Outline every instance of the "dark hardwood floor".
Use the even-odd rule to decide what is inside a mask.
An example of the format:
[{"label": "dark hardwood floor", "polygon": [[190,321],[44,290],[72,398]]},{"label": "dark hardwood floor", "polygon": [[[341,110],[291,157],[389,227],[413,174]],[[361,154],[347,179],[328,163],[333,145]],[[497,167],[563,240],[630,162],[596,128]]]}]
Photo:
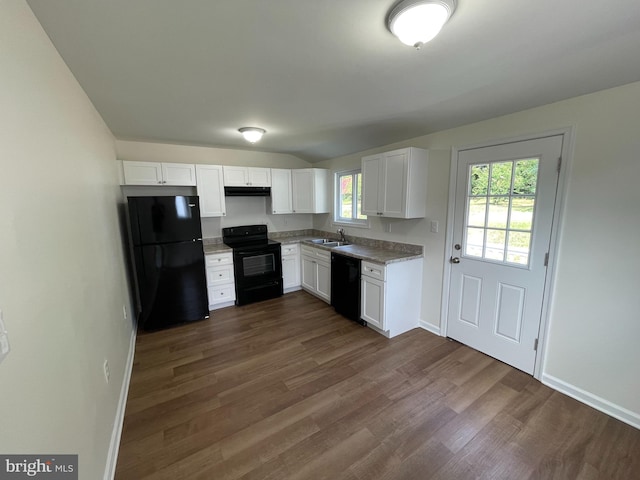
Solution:
[{"label": "dark hardwood floor", "polygon": [[330,306],[301,291],[277,299],[246,306],[215,311],[210,320],[154,333],[139,334],[116,474],[117,480],[166,479],[327,479],[358,480],[385,479],[640,479],[640,431],[546,387],[533,378],[465,346],[418,329],[390,340],[337,315]]}]

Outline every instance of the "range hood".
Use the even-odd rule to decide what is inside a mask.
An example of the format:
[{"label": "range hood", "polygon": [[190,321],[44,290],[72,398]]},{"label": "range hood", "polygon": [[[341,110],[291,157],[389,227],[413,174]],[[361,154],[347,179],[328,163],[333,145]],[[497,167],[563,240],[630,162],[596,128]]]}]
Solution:
[{"label": "range hood", "polygon": [[264,187],[242,186],[224,186],[225,196],[270,196],[271,191],[270,187]]}]

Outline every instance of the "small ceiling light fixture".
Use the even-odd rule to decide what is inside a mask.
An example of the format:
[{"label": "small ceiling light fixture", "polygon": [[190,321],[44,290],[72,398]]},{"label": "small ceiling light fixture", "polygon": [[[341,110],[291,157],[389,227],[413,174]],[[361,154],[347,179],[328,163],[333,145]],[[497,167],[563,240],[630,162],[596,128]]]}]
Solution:
[{"label": "small ceiling light fixture", "polygon": [[237,130],[241,133],[245,140],[251,143],[255,143],[259,141],[266,132],[264,129],[255,127],[244,127]]},{"label": "small ceiling light fixture", "polygon": [[419,50],[423,44],[433,39],[452,15],[456,7],[456,0],[402,0],[390,11],[387,21],[388,29],[403,43]]}]

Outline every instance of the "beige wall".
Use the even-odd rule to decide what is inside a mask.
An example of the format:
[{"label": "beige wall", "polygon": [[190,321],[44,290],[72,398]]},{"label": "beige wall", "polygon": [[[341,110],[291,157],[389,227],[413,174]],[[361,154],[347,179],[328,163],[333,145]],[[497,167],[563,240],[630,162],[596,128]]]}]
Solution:
[{"label": "beige wall", "polygon": [[117,159],[131,161],[145,161],[225,165],[235,165],[274,168],[306,168],[312,165],[290,154],[262,152],[257,150],[242,150],[223,148],[191,146],[149,142],[116,140]]},{"label": "beige wall", "polygon": [[[119,194],[113,137],[61,59],[24,0],[4,0],[0,2],[0,159],[0,302],[12,349],[0,366],[0,453],[79,453],[81,478],[99,479],[103,476],[129,349],[132,325],[123,319],[123,304],[130,310],[117,205]],[[106,384],[103,374],[103,360],[110,360],[111,382]]]},{"label": "beige wall", "polygon": [[[444,249],[444,225],[446,217],[450,159],[438,152],[466,145],[573,126],[575,147],[568,184],[558,257],[557,274],[551,310],[547,360],[544,364],[544,373],[598,403],[626,412],[631,419],[640,425],[640,376],[637,371],[640,360],[640,349],[636,344],[640,336],[640,254],[637,249],[640,239],[640,189],[637,185],[640,176],[640,82],[489,120],[321,163],[316,166],[338,170],[356,165],[362,155],[405,146],[417,146],[439,151],[431,157],[428,178],[427,220],[392,221],[390,233],[384,233],[384,221],[373,219],[371,231],[362,231],[362,235],[421,244],[426,246],[422,319],[438,329],[441,308],[436,291],[441,291]],[[440,233],[432,234],[427,227],[430,220],[440,221]],[[331,229],[329,222],[316,222],[316,228]],[[357,235],[359,230],[349,229],[349,233]]]}]

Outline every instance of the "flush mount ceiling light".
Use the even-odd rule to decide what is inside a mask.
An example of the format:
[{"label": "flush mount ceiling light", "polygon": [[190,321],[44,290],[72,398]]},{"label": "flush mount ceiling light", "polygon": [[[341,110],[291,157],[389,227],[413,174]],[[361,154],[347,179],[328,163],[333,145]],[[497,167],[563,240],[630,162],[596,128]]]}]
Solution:
[{"label": "flush mount ceiling light", "polygon": [[237,130],[241,133],[245,140],[251,143],[255,143],[259,141],[266,132],[264,129],[255,127],[244,127]]},{"label": "flush mount ceiling light", "polygon": [[417,49],[434,38],[452,15],[456,7],[456,0],[403,0],[393,7],[387,19],[388,28],[403,43]]}]

